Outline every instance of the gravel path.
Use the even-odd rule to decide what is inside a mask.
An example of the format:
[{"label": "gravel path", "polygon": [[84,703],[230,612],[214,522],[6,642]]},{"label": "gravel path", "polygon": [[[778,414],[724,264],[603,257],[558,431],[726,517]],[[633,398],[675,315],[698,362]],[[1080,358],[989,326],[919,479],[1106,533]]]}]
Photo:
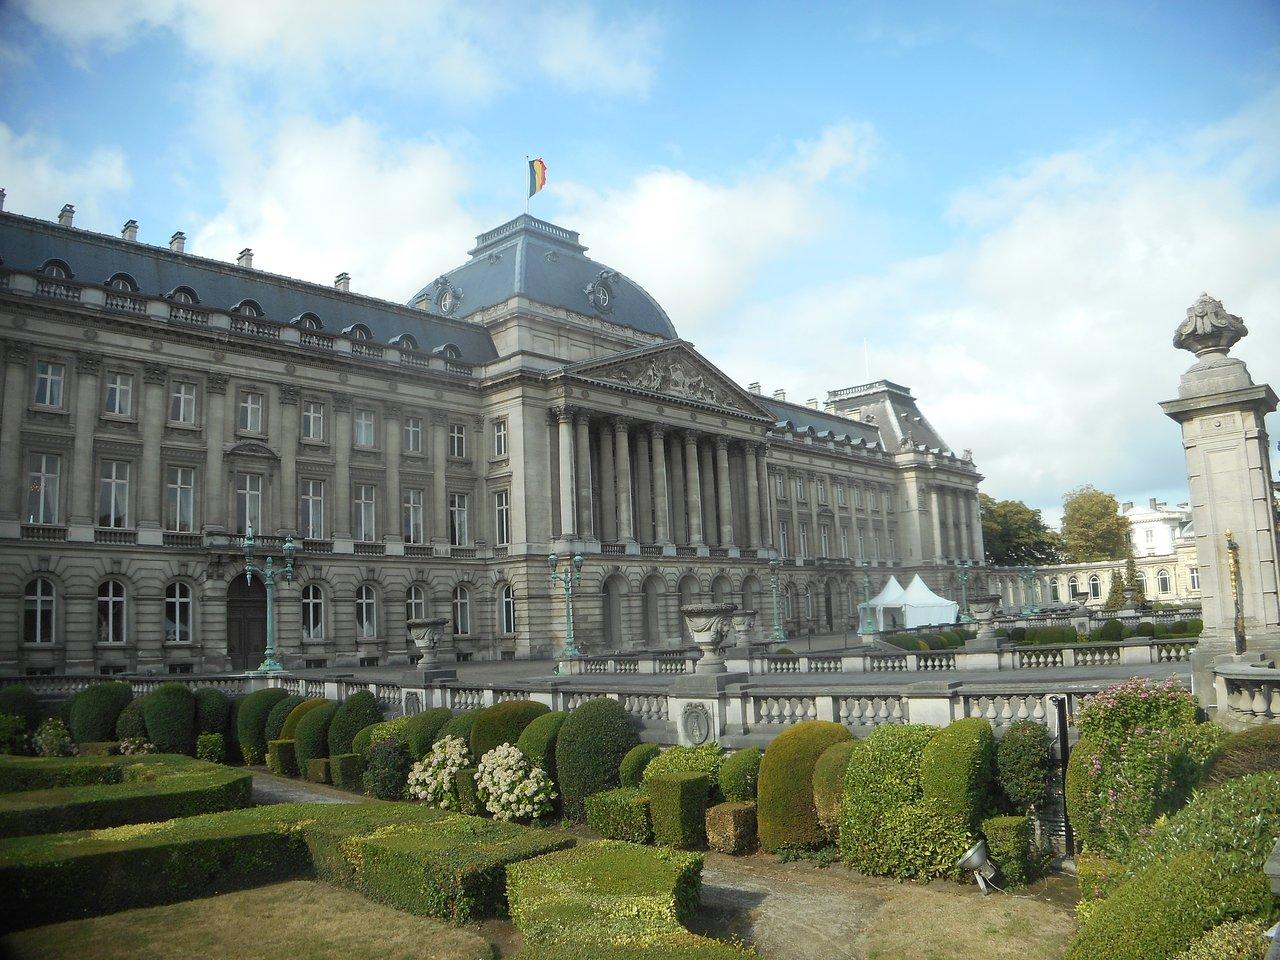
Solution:
[{"label": "gravel path", "polygon": [[361,802],[362,797],[326,786],[289,778],[279,777],[267,771],[254,769],[253,774],[252,800],[255,804],[298,803],[329,803],[336,804]]}]

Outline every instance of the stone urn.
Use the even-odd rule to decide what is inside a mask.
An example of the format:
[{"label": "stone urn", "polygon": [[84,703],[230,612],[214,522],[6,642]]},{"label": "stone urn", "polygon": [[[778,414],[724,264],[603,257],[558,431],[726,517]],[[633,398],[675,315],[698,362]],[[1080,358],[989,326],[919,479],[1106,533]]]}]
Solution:
[{"label": "stone urn", "polygon": [[443,628],[449,621],[443,617],[434,619],[412,619],[407,622],[407,626],[410,638],[421,652],[422,656],[418,665],[421,670],[432,670],[436,665],[436,651],[442,637]]},{"label": "stone urn", "polygon": [[726,665],[720,653],[732,625],[732,616],[737,606],[731,603],[685,605],[680,608],[693,642],[700,648],[702,654],[695,668],[695,674],[717,674],[726,672]]},{"label": "stone urn", "polygon": [[970,611],[978,628],[975,639],[965,642],[968,649],[995,649],[999,640],[994,627],[994,615],[1001,601],[1000,595],[992,594],[972,597],[969,601]]},{"label": "stone urn", "polygon": [[751,643],[755,640],[755,631],[757,612],[753,610],[742,610],[732,614],[732,627],[736,644],[744,648],[749,648]]}]

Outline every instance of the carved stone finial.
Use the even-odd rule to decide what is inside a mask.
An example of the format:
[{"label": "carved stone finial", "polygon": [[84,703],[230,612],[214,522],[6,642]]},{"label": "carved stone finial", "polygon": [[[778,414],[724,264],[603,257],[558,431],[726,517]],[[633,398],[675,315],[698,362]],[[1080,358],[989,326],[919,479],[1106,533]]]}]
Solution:
[{"label": "carved stone finial", "polygon": [[1173,344],[1176,348],[1191,351],[1199,358],[1212,354],[1226,355],[1232,346],[1249,333],[1241,317],[1227,313],[1221,301],[1214,299],[1207,293],[1202,293],[1195,303],[1187,309],[1186,318],[1179,326],[1173,338]]}]

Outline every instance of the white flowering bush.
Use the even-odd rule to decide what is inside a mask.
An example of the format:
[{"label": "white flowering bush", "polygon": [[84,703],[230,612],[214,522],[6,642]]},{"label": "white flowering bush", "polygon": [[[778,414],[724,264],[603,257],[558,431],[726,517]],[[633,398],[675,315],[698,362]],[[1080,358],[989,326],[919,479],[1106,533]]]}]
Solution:
[{"label": "white flowering bush", "polygon": [[530,763],[516,746],[506,743],[489,750],[480,760],[476,776],[477,795],[489,813],[499,820],[531,820],[550,813],[557,793],[553,782],[546,772]]},{"label": "white flowering bush", "polygon": [[412,766],[407,781],[407,791],[410,798],[422,801],[431,806],[443,809],[457,809],[459,805],[455,784],[455,773],[469,765],[471,760],[469,748],[465,741],[455,736],[447,736],[436,741],[428,755]]},{"label": "white flowering bush", "polygon": [[153,744],[140,737],[123,738],[119,743],[119,752],[123,755],[139,755],[156,753],[157,749]]}]

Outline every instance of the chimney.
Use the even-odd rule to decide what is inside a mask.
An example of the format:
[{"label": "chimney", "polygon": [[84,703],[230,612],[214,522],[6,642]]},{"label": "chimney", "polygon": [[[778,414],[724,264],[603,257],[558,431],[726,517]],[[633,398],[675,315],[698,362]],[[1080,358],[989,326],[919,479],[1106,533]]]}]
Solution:
[{"label": "chimney", "polygon": [[237,258],[237,265],[247,269],[253,269],[253,252],[251,248],[244,248],[239,254]]},{"label": "chimney", "polygon": [[773,399],[780,401],[786,401],[786,394],[784,389],[775,389],[773,393]]},{"label": "chimney", "polygon": [[344,271],[336,276],[334,284],[337,290],[343,292],[350,292],[350,274]]},{"label": "chimney", "polygon": [[171,236],[169,244],[171,252],[180,254],[184,253],[185,243],[185,233],[181,231],[177,231]]},{"label": "chimney", "polygon": [[73,225],[73,220],[75,209],[73,205],[69,203],[63,205],[58,217],[58,224],[69,227]]},{"label": "chimney", "polygon": [[[748,391],[759,396],[762,392],[761,382],[752,382],[748,384]],[[0,200],[2,200],[2,195],[0,195]]]},{"label": "chimney", "polygon": [[1149,507],[1152,511],[1158,509],[1159,504],[1157,498],[1153,497],[1149,499]]},{"label": "chimney", "polygon": [[0,212],[4,211],[3,210],[5,197],[6,196],[4,188],[0,188]]},{"label": "chimney", "polygon": [[129,219],[124,225],[121,232],[121,237],[125,240],[131,242],[137,242],[138,226],[138,222],[133,219]]},{"label": "chimney", "polygon": [[819,409],[818,400],[816,397],[812,397],[807,400],[807,406],[814,409]]},{"label": "chimney", "polygon": [[1125,502],[1121,504],[1121,513],[1127,513],[1133,510],[1134,504],[1133,502]]}]

